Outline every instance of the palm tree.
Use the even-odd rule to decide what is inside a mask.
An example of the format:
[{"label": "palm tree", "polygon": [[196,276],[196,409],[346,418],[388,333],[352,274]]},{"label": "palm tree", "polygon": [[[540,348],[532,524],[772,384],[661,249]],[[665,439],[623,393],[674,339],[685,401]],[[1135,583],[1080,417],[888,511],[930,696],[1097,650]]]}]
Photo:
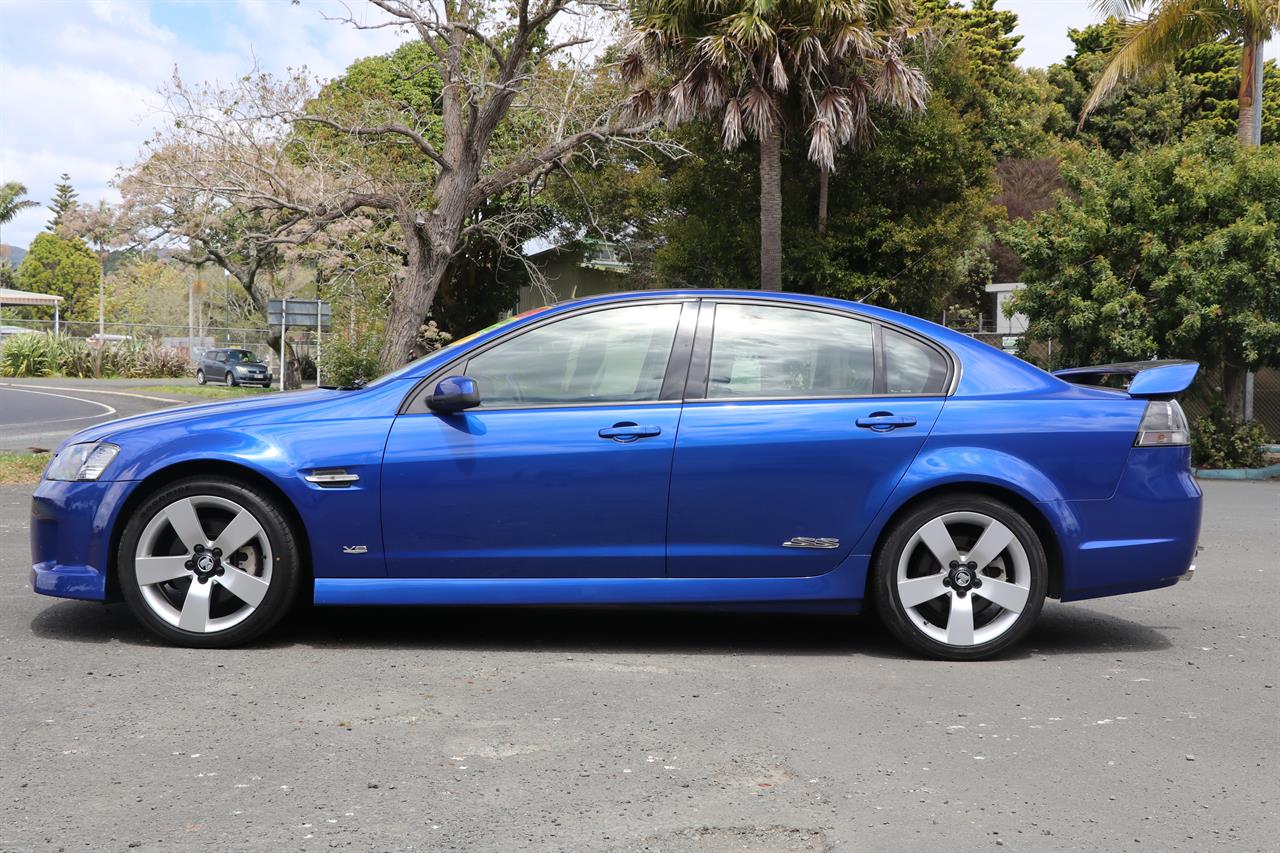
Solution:
[{"label": "palm tree", "polygon": [[16,182],[7,182],[0,186],[0,225],[10,222],[21,210],[38,206],[39,203],[33,200],[21,198],[27,194],[27,189],[23,184]]},{"label": "palm tree", "polygon": [[[889,104],[908,112],[923,109],[929,87],[920,71],[903,60],[903,44],[917,33],[908,28],[910,5],[906,0],[638,0],[632,14],[633,34],[621,65],[624,78],[635,87],[631,108],[640,115],[663,113],[672,127],[697,116],[719,116],[723,147],[734,150],[750,135],[759,140],[761,264],[761,290],[781,290],[781,150],[788,106],[798,109],[809,139],[808,157],[822,170],[823,183],[834,167],[837,147],[852,144],[869,144],[875,132],[869,109],[872,102]],[[819,219],[825,228],[825,194],[820,188]]]},{"label": "palm tree", "polygon": [[[1081,125],[1103,99],[1122,84],[1198,45],[1224,40],[1243,43],[1238,94],[1239,114],[1238,140],[1246,146],[1261,145],[1262,113],[1263,43],[1280,28],[1280,0],[1093,0],[1098,8],[1120,19],[1126,26],[1120,42],[1082,110]],[[1150,4],[1151,12],[1142,18],[1142,10]]]}]

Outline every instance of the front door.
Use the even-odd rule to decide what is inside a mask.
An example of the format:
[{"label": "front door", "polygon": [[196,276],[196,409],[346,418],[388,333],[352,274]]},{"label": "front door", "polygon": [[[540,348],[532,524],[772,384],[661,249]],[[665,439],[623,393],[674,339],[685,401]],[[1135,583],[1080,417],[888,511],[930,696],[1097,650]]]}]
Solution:
[{"label": "front door", "polygon": [[447,578],[594,577],[661,577],[665,572],[664,551],[671,464],[681,409],[679,400],[696,302],[657,301],[584,311],[518,330],[446,372],[466,374],[477,381],[482,405],[462,413],[441,415],[416,407],[395,419],[384,454],[383,525],[390,576]]},{"label": "front door", "polygon": [[724,302],[714,306],[714,327],[707,319],[713,306],[705,303],[690,373],[690,388],[675,449],[669,517],[668,572],[672,577],[775,577],[820,575],[835,568],[848,554],[919,451],[941,409],[949,374],[946,355],[919,339],[846,314],[790,306]]}]

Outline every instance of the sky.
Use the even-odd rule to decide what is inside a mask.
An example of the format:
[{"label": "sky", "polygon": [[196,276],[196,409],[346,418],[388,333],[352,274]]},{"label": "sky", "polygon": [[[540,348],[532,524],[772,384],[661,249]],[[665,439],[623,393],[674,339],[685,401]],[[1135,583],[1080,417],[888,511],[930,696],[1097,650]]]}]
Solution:
[{"label": "sky", "polygon": [[[42,207],[26,210],[0,231],[2,242],[25,247],[49,220],[46,205],[61,172],[68,173],[82,203],[119,200],[110,183],[118,168],[135,162],[143,142],[157,126],[158,89],[177,69],[188,82],[230,79],[254,66],[277,73],[302,65],[323,79],[334,76],[359,57],[390,51],[403,38],[393,29],[360,30],[325,18],[346,15],[342,0],[149,0],[0,0],[0,182],[19,181]],[[1099,20],[1088,0],[1002,0],[998,5],[1019,13],[1023,66],[1045,66],[1062,59],[1072,48],[1065,31]],[[348,7],[365,22],[377,23],[381,13],[354,0]],[[1277,43],[1271,42],[1267,56],[1275,58]]]}]

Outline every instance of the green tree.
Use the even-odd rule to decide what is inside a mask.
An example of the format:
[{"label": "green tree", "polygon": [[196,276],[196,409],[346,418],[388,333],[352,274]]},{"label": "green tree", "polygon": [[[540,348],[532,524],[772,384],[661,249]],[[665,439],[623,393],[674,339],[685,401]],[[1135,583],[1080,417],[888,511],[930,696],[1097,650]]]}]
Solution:
[{"label": "green tree", "polygon": [[1054,99],[1055,92],[1042,69],[1022,70],[1015,62],[1022,55],[1021,36],[1014,34],[1019,21],[1016,12],[995,8],[997,0],[974,0],[970,6],[954,0],[917,0],[916,17],[930,28],[932,45],[925,68],[933,88],[944,95],[964,117],[971,133],[983,140],[998,158],[1036,158],[1048,154],[1056,135],[1069,127],[1065,110]]},{"label": "green tree", "polygon": [[113,206],[100,200],[98,206],[80,205],[62,212],[57,233],[61,236],[86,241],[95,251],[99,265],[98,298],[98,335],[105,334],[107,260],[112,248],[120,248],[127,244],[134,229],[125,208]]},{"label": "green tree", "polygon": [[923,110],[928,89],[924,76],[902,56],[910,17],[909,3],[896,0],[868,4],[851,0],[642,0],[632,7],[632,45],[622,64],[624,77],[637,86],[632,107],[642,115],[661,111],[672,126],[702,115],[718,117],[724,148],[735,149],[749,136],[759,143],[760,288],[781,290],[783,193],[781,183],[783,137],[788,117],[805,127],[809,159],[819,167],[818,229],[826,230],[829,173],[834,169],[836,150],[850,144],[870,144],[875,128],[869,116],[872,103],[891,104],[904,111]]},{"label": "green tree", "polygon": [[[18,286],[25,290],[62,296],[61,314],[67,320],[85,320],[96,316],[96,296],[99,277],[99,263],[92,250],[79,239],[67,239],[45,231],[36,236],[17,273]],[[52,311],[36,309],[40,313],[52,316]]]},{"label": "green tree", "polygon": [[[1237,82],[1238,138],[1244,145],[1261,145],[1263,85],[1263,43],[1280,28],[1280,0],[1114,0],[1095,0],[1095,4],[1111,11],[1124,22],[1119,41],[1082,109],[1082,121],[1117,87],[1158,67],[1165,66],[1190,49],[1207,44],[1224,42],[1242,45]],[[1145,16],[1140,15],[1149,4],[1152,10]]]},{"label": "green tree", "polygon": [[[888,111],[875,117],[880,133],[877,146],[842,149],[831,182],[831,224],[826,237],[815,238],[815,214],[812,204],[818,177],[808,163],[804,140],[791,138],[783,150],[783,282],[785,289],[857,299],[931,317],[983,280],[985,257],[981,247],[991,214],[988,202],[994,190],[994,158],[982,140],[967,131],[965,120],[953,105],[935,95],[925,113],[908,118]],[[655,278],[660,285],[703,287],[749,287],[758,280],[759,234],[752,215],[758,203],[750,176],[755,168],[751,151],[725,151],[720,144],[718,129],[707,121],[684,125],[678,136],[692,154],[670,166],[664,180],[642,186],[640,198],[660,200],[634,206],[662,212],[651,225],[638,216],[632,221],[637,233],[655,241]]]},{"label": "green tree", "polygon": [[7,224],[22,210],[38,206],[39,203],[33,200],[23,198],[27,193],[27,189],[23,184],[16,182],[6,182],[0,186],[0,225]]},{"label": "green tree", "polygon": [[[518,300],[518,288],[527,278],[522,265],[514,257],[521,243],[554,224],[538,201],[518,191],[491,196],[467,217],[463,248],[456,254],[433,302],[431,316],[459,337],[492,324]],[[438,145],[443,131],[439,105],[443,87],[429,46],[421,41],[407,42],[391,53],[360,59],[327,85],[306,106],[307,113],[353,117],[372,115],[413,116],[416,130]],[[387,261],[402,268],[407,255],[396,239],[394,216],[368,210],[366,227],[338,234],[317,256],[348,315],[372,319],[380,332],[392,273],[384,268]],[[301,125],[298,145],[311,146],[306,156],[347,163],[388,186],[420,187],[430,183],[438,166],[394,137],[373,137],[361,140],[322,124],[310,123]],[[521,149],[523,138],[535,133],[538,117],[517,112],[499,127],[491,144],[495,158],[505,159]]]},{"label": "green tree", "polygon": [[[141,256],[126,260],[107,277],[106,315],[114,323],[149,323],[185,327],[188,321],[189,296],[192,274],[170,262],[162,262],[153,257]],[[197,327],[203,327],[206,323],[198,323]]]},{"label": "green tree", "polygon": [[[1190,48],[1167,63],[1115,90],[1081,121],[1088,96],[1098,83],[1123,36],[1124,24],[1116,20],[1067,31],[1075,46],[1071,55],[1047,71],[1057,99],[1075,126],[1062,130],[1063,135],[1099,145],[1117,157],[1136,148],[1175,142],[1187,134],[1208,130],[1225,136],[1238,133],[1238,78],[1242,46],[1224,43],[1210,43]],[[1274,62],[1266,62],[1264,84],[1263,142],[1280,141],[1280,74]]]},{"label": "green tree", "polygon": [[1280,145],[1247,150],[1231,140],[1204,135],[1177,144],[1133,153],[1116,162],[1100,151],[1064,170],[1070,194],[1061,195],[1057,207],[1010,226],[1004,238],[1021,256],[1027,288],[1014,299],[1015,310],[1029,315],[1029,337],[1054,340],[1055,363],[1071,365],[1161,357],[1197,359],[1220,388],[1227,410],[1237,411],[1246,370],[1280,365]]},{"label": "green tree", "polygon": [[61,224],[64,216],[67,212],[73,210],[77,205],[78,194],[73,187],[67,173],[60,175],[59,183],[55,184],[55,195],[48,208],[53,214],[46,227],[49,232],[56,232]]}]

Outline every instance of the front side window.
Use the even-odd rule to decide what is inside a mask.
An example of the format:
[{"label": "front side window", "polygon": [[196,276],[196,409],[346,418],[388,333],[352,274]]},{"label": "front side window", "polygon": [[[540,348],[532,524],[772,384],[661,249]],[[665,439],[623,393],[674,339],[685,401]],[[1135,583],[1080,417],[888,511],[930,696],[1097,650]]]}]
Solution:
[{"label": "front side window", "polygon": [[871,322],[815,311],[787,307],[721,303],[716,309],[707,391],[707,398],[772,398],[868,396],[874,391],[874,348]]},{"label": "front side window", "polygon": [[680,304],[668,303],[611,308],[565,318],[527,331],[469,359],[464,372],[478,383],[483,408],[538,405],[566,405],[615,402],[647,402],[660,400],[662,384],[681,312]]}]

